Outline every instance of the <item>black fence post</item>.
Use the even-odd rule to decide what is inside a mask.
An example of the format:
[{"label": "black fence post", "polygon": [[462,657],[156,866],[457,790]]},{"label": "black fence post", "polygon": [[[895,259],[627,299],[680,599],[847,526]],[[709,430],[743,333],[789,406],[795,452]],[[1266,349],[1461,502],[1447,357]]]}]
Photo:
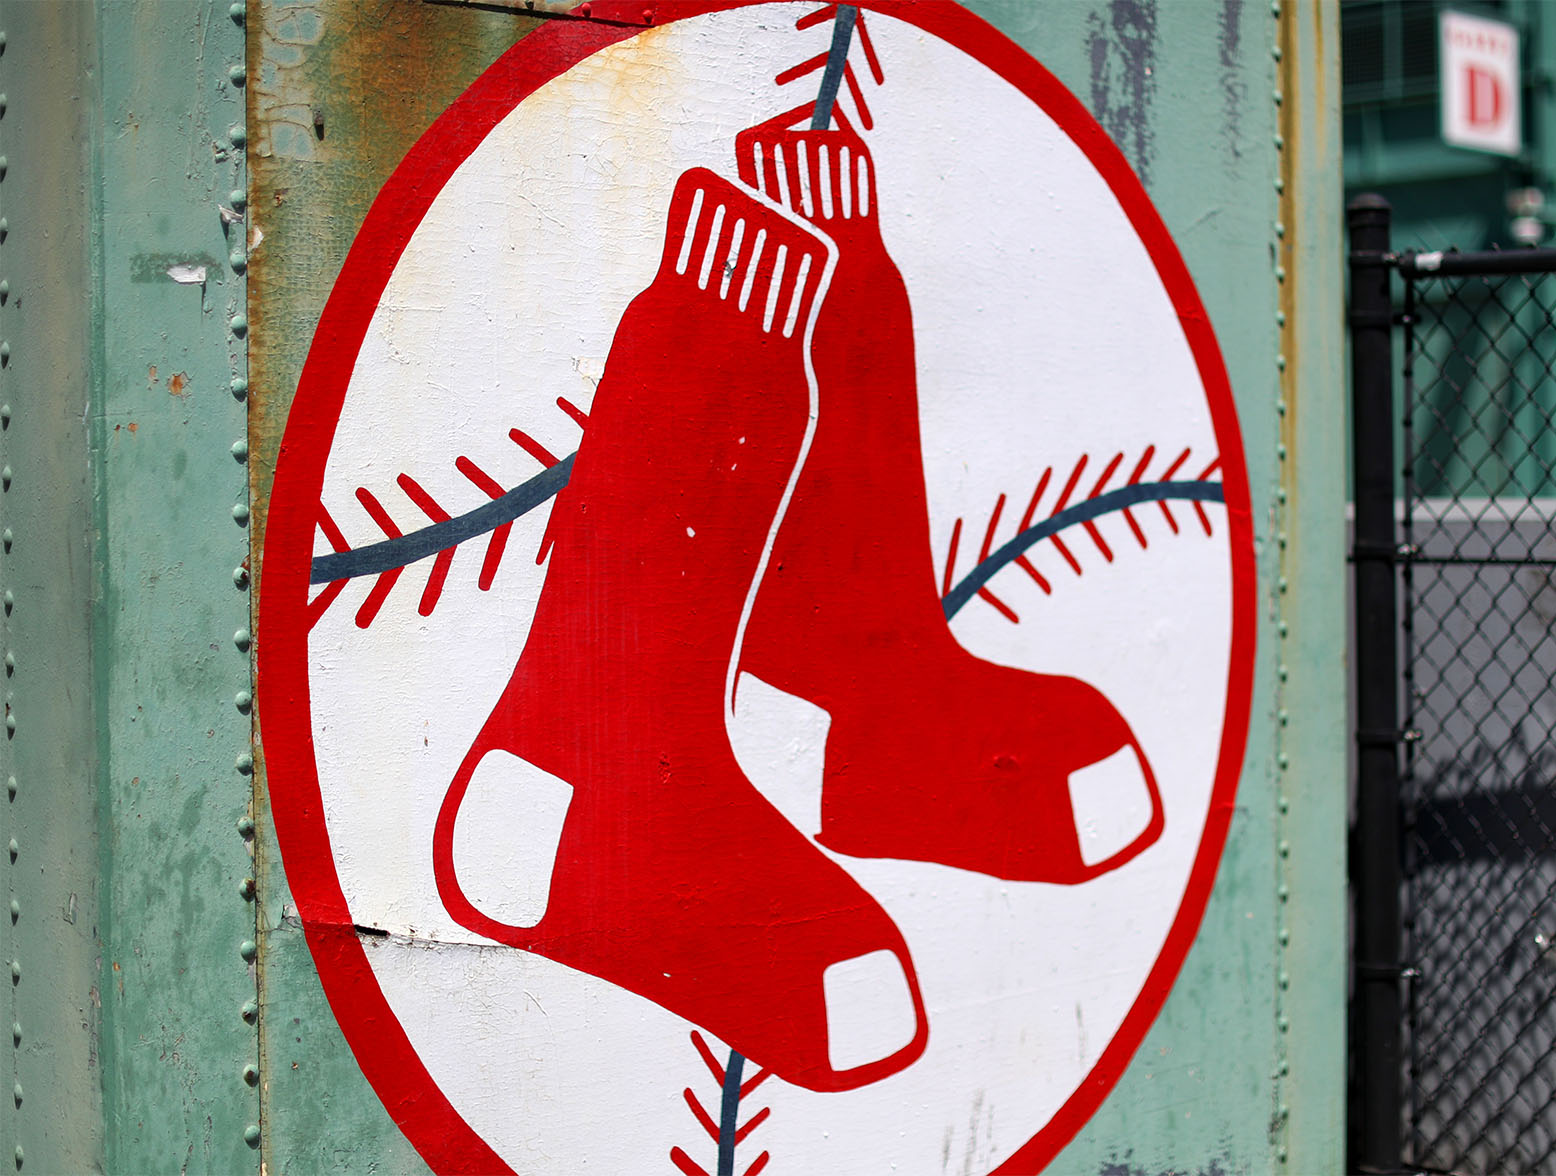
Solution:
[{"label": "black fence post", "polygon": [[1354,496],[1355,687],[1358,754],[1356,821],[1351,840],[1350,875],[1354,901],[1352,1149],[1351,1171],[1398,1172],[1402,1163],[1400,896],[1402,880],[1398,697],[1395,481],[1390,224],[1391,205],[1379,195],[1361,195],[1348,204]]}]

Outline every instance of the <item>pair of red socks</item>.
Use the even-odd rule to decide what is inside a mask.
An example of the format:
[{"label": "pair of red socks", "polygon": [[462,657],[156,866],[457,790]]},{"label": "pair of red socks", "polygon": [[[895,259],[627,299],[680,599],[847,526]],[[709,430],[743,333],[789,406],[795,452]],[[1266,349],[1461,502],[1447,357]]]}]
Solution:
[{"label": "pair of red socks", "polygon": [[[929,1026],[907,942],[878,903],[759,794],[737,765],[725,729],[738,673],[746,672],[830,714],[818,841],[839,854],[933,862],[1018,881],[1077,883],[1118,866],[1159,838],[1164,821],[1155,779],[1128,725],[1101,693],[1077,680],[1013,670],[971,657],[951,636],[936,587],[920,441],[911,311],[906,286],[881,241],[874,162],[851,131],[790,131],[767,126],[737,137],[740,187],[700,168],[683,174],[673,194],[659,273],[621,318],[569,481],[551,509],[549,568],[524,650],[506,688],[456,773],[435,826],[434,864],[441,901],[463,927],[613,982],[694,1022],[786,1080],[818,1091],[854,1088],[900,1070],[923,1053]],[[1133,839],[1098,856],[1077,823],[1074,792],[1100,770],[1144,796],[1150,821]],[[475,829],[485,794],[536,816],[521,830]],[[511,859],[463,848],[494,841],[515,846]]]}]

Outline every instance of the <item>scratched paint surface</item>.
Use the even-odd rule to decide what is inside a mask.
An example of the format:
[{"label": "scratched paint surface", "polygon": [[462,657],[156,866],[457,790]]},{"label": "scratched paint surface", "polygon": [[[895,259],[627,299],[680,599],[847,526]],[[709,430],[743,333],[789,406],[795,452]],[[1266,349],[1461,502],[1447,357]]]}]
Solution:
[{"label": "scratched paint surface", "polygon": [[[1274,284],[1268,272],[1266,192],[1276,169],[1267,148],[1275,117],[1263,98],[1272,85],[1271,22],[1228,3],[1213,22],[1150,5],[1087,6],[980,5],[978,9],[1030,47],[1088,104],[1140,171],[1190,262],[1224,342],[1249,435],[1266,438],[1274,423],[1259,390],[1272,384]],[[386,81],[363,45],[375,24],[326,5],[265,8],[256,13],[254,53],[275,58],[279,106],[292,107],[273,139],[257,130],[255,201],[271,252],[256,258],[256,323],[276,324],[256,336],[255,476],[262,508],[267,471],[310,328],[345,249],[374,191],[418,130],[526,25],[499,14],[439,11],[431,16],[456,51],[434,71],[421,70],[411,103],[395,88],[409,81],[403,73]],[[1179,990],[1118,1090],[1058,1166],[1061,1170],[1147,1171],[1169,1166],[1263,1168],[1271,1144],[1260,1124],[1269,1118],[1268,1066],[1273,1054],[1273,920],[1269,908],[1274,784],[1262,778],[1273,752],[1256,734],[1218,893]],[[374,1103],[359,1081],[319,999],[277,869],[267,879],[266,1010],[270,1060],[269,1146],[297,1157],[333,1151],[338,1163],[362,1163],[368,1138],[402,1164],[410,1161]],[[372,125],[368,98],[329,101],[343,64],[370,90],[395,92],[391,124]],[[971,1123],[963,1145],[943,1149],[937,1169],[980,1171],[979,1125]],[[1273,499],[1274,465],[1250,455],[1255,505]],[[1209,108],[1223,114],[1212,135],[1184,134]],[[1228,1022],[1247,1047],[1231,1057],[1218,1047]],[[316,1097],[321,1089],[352,1113],[321,1115]],[[320,22],[289,25],[269,43],[261,35],[302,14]],[[277,249],[277,241],[306,241],[300,252]],[[1264,284],[1268,305],[1247,295]],[[317,107],[324,111],[323,133],[312,123]],[[358,1141],[345,1159],[342,1137]],[[283,1048],[294,1066],[275,1064]]]}]

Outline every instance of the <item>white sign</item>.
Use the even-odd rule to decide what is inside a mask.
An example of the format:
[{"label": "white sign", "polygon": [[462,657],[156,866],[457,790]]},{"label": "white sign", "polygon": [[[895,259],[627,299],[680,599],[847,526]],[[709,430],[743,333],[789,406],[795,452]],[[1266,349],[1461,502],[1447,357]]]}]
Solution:
[{"label": "white sign", "polygon": [[1519,33],[1509,24],[1449,11],[1440,16],[1440,61],[1442,137],[1449,145],[1515,156],[1521,148],[1519,60]]}]

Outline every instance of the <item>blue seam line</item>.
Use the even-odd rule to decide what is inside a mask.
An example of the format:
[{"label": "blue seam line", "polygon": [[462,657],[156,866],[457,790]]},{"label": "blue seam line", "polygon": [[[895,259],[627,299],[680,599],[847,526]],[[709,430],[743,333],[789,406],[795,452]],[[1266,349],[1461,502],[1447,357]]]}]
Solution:
[{"label": "blue seam line", "polygon": [[981,562],[943,598],[944,613],[949,621],[997,573],[1037,543],[1065,529],[1088,521],[1101,515],[1152,501],[1181,500],[1224,502],[1224,491],[1220,482],[1178,481],[1129,485],[1099,496],[1087,499],[1024,530]]},{"label": "blue seam line", "polygon": [[738,1051],[731,1049],[723,1082],[719,1130],[717,1176],[734,1176],[735,1146],[740,1099],[741,1080],[745,1058]]},{"label": "blue seam line", "polygon": [[[321,584],[394,570],[438,553],[519,518],[556,495],[568,481],[576,452],[494,500],[469,512],[401,536],[351,550],[315,557],[311,566],[310,583]],[[1034,545],[1059,532],[1111,512],[1155,501],[1178,500],[1224,502],[1223,486],[1218,482],[1179,481],[1134,484],[1085,500],[1022,531],[983,560],[942,599],[947,620],[954,616],[992,577]]]},{"label": "blue seam line", "polygon": [[834,107],[846,64],[854,26],[858,13],[857,6],[839,3],[833,27],[831,44],[819,91],[811,126],[812,131],[823,131],[829,128]]},{"label": "blue seam line", "polygon": [[311,566],[310,583],[317,584],[381,573],[405,566],[491,531],[518,518],[556,495],[567,484],[576,454],[570,455],[496,499],[466,513],[407,534],[362,547],[315,557]]}]

